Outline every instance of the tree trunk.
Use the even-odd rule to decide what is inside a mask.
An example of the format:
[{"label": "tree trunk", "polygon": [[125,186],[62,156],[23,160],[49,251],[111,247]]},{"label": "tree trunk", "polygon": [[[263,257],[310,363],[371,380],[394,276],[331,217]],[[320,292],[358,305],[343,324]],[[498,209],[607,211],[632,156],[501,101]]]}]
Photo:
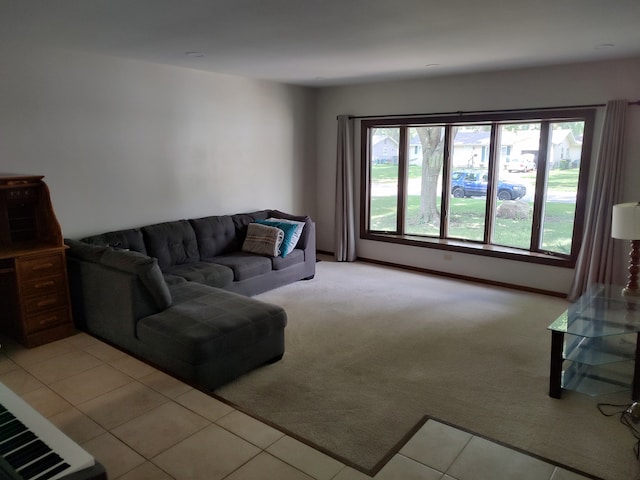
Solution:
[{"label": "tree trunk", "polygon": [[420,207],[416,222],[419,224],[439,224],[440,216],[440,212],[437,203],[437,183],[442,171],[443,159],[443,144],[444,142],[443,127],[418,127],[416,128],[422,147],[422,171],[421,184]]}]

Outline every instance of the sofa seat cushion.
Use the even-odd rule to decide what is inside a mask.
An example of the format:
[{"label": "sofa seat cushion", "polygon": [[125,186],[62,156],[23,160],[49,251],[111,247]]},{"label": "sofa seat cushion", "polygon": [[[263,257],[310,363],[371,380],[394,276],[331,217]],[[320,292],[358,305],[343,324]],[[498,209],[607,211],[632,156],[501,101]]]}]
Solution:
[{"label": "sofa seat cushion", "polygon": [[171,274],[163,272],[163,277],[165,281],[165,283],[169,286],[174,285],[179,283],[183,283],[187,282],[187,279],[181,276]]},{"label": "sofa seat cushion", "polygon": [[234,279],[234,273],[230,267],[218,264],[206,262],[194,262],[191,263],[176,265],[163,269],[163,274],[181,277],[192,282],[197,282],[206,285],[222,288],[232,283]]},{"label": "sofa seat cushion", "polygon": [[170,291],[175,305],[200,297],[209,295],[212,291],[212,287],[201,284],[200,283],[184,281],[183,283],[168,285]]},{"label": "sofa seat cushion", "polygon": [[299,263],[303,263],[305,259],[303,250],[298,249],[294,249],[285,257],[280,256],[271,258],[272,264],[274,270],[281,270],[287,268],[291,266]]},{"label": "sofa seat cushion", "polygon": [[249,349],[260,340],[284,329],[287,318],[283,308],[219,289],[215,289],[209,294],[175,305],[164,311],[141,319],[137,325],[137,335],[140,341],[190,364],[196,365],[207,362]]},{"label": "sofa seat cushion", "polygon": [[207,261],[226,266],[233,270],[234,278],[235,281],[242,281],[272,271],[272,265],[271,258],[244,252],[235,252],[226,255],[218,256],[206,260]]}]

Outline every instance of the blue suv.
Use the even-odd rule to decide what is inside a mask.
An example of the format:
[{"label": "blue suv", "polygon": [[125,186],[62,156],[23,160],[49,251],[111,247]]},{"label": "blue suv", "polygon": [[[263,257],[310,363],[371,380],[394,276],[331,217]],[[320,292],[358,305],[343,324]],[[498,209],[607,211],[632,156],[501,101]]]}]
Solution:
[{"label": "blue suv", "polygon": [[[452,173],[451,192],[454,198],[458,198],[478,196],[486,196],[487,191],[488,175],[485,173],[475,172],[457,171]],[[526,195],[526,185],[499,180],[497,187],[497,197],[501,200],[516,200]]]}]

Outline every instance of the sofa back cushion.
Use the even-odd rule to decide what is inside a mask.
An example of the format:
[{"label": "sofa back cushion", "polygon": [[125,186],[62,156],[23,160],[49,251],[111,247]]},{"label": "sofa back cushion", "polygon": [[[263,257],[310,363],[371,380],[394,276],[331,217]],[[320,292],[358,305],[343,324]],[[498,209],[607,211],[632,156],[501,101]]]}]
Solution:
[{"label": "sofa back cushion", "polygon": [[238,240],[235,225],[231,216],[227,215],[221,216],[212,216],[189,220],[195,232],[200,252],[201,259],[206,259],[240,250],[241,244]]},{"label": "sofa back cushion", "polygon": [[140,229],[136,228],[128,229],[109,232],[84,238],[80,241],[94,245],[110,246],[116,249],[130,250],[138,252],[146,255],[147,253],[142,233]]},{"label": "sofa back cushion", "polygon": [[254,222],[257,220],[266,220],[271,214],[272,210],[261,210],[254,212],[239,214],[232,215],[232,219],[234,223],[236,230],[237,240],[240,246],[244,243],[247,232],[247,228],[249,224]]},{"label": "sofa back cushion", "polygon": [[77,259],[93,263],[99,263],[102,256],[110,247],[98,244],[91,244],[76,240],[67,238],[65,238],[64,242],[69,248],[66,256],[78,258]]},{"label": "sofa back cushion", "polygon": [[200,256],[197,242],[196,235],[189,221],[185,220],[179,220],[146,226],[141,228],[148,255],[156,258],[161,269],[176,265],[180,265],[200,261]]}]

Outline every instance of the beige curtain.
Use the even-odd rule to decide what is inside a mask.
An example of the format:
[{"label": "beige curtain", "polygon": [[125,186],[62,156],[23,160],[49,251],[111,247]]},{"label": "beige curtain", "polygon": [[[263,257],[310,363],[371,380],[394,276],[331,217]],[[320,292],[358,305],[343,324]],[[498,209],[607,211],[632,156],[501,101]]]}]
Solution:
[{"label": "beige curtain", "polygon": [[337,261],[346,261],[350,262],[356,260],[355,231],[354,192],[354,160],[353,137],[353,120],[347,115],[339,115],[338,120],[337,151],[336,182],[336,203],[335,224],[334,255]]},{"label": "beige curtain", "polygon": [[613,205],[620,202],[623,164],[623,151],[626,113],[628,104],[628,100],[615,100],[607,102],[600,145],[595,167],[594,178],[587,204],[587,213],[582,245],[577,260],[573,282],[568,297],[573,302],[593,283],[612,283],[614,268],[614,241],[611,237],[611,219]]}]

